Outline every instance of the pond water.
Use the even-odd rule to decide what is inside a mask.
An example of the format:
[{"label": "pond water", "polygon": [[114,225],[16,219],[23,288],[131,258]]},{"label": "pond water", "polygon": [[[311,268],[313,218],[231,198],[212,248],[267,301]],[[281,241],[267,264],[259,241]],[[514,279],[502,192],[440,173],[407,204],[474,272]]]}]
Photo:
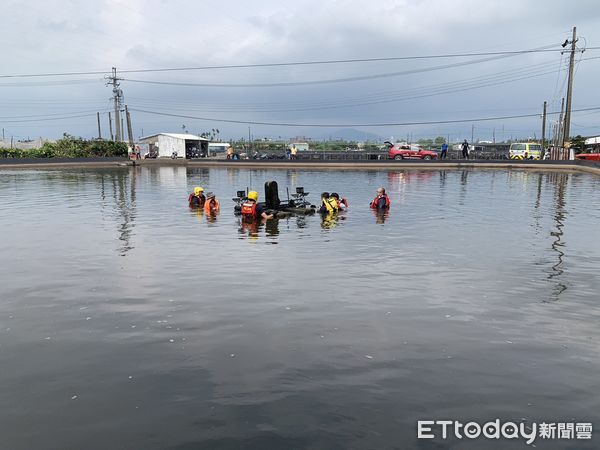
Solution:
[{"label": "pond water", "polygon": [[[417,440],[416,420],[485,420],[591,422],[600,427],[600,237],[599,178],[586,174],[491,171],[334,171],[199,169],[181,167],[125,168],[112,169],[42,170],[0,170],[0,449],[243,449],[527,448],[523,441]],[[255,229],[242,228],[232,209],[236,191],[250,187],[262,192],[266,180],[277,180],[283,199],[288,187],[303,186],[314,202],[321,191],[336,191],[347,198],[351,208],[335,220],[322,221],[320,215],[272,221]],[[187,208],[187,195],[198,184],[221,199],[221,213],[213,220]],[[388,217],[375,216],[367,207],[378,186],[385,186],[393,203]],[[589,441],[536,441],[537,448],[597,448],[598,436]]]}]

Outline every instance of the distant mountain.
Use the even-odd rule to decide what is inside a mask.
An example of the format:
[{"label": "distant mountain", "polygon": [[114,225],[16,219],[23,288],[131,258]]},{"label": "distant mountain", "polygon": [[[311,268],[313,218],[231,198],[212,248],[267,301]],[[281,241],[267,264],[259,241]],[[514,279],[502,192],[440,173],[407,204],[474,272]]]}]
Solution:
[{"label": "distant mountain", "polygon": [[371,133],[350,128],[346,128],[333,131],[329,133],[322,135],[321,140],[336,140],[355,141],[359,142],[372,141],[379,142],[385,140],[385,139],[378,135]]}]

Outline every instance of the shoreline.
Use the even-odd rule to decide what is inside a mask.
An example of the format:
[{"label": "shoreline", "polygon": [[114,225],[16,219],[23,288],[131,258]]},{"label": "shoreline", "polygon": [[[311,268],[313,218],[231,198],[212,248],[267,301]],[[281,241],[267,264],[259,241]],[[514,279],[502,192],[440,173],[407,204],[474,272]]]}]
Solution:
[{"label": "shoreline", "polygon": [[365,161],[361,160],[353,161],[343,161],[329,160],[325,161],[281,160],[260,161],[246,160],[235,161],[225,160],[193,160],[177,159],[145,160],[133,161],[122,158],[104,158],[84,159],[72,160],[66,159],[54,160],[44,159],[18,160],[10,159],[0,160],[0,169],[45,169],[90,168],[143,167],[179,166],[207,168],[284,169],[342,170],[456,170],[465,169],[488,170],[504,170],[567,171],[591,173],[600,176],[600,163],[583,161],[520,161],[516,162],[504,160],[469,160],[423,161],[419,160],[405,161],[385,160]]}]

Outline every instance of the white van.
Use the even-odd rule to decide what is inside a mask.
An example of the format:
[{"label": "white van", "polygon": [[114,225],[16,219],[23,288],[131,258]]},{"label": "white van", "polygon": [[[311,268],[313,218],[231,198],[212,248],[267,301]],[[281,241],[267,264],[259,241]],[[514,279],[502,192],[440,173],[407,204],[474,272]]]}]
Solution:
[{"label": "white van", "polygon": [[534,159],[539,160],[542,156],[542,149],[541,144],[529,142],[522,143],[511,143],[509,150],[509,158],[522,160],[527,159]]}]

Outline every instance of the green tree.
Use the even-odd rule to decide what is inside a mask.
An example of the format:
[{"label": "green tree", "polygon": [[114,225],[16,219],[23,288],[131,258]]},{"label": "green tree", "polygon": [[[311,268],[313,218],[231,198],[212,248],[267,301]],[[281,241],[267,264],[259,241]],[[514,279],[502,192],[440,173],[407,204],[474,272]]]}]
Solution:
[{"label": "green tree", "polygon": [[585,139],[580,135],[578,135],[574,137],[571,137],[570,144],[571,142],[571,148],[573,148],[577,154],[583,152],[585,148]]},{"label": "green tree", "polygon": [[433,140],[431,139],[420,139],[416,142],[420,145],[425,148],[429,148],[433,147]]}]

